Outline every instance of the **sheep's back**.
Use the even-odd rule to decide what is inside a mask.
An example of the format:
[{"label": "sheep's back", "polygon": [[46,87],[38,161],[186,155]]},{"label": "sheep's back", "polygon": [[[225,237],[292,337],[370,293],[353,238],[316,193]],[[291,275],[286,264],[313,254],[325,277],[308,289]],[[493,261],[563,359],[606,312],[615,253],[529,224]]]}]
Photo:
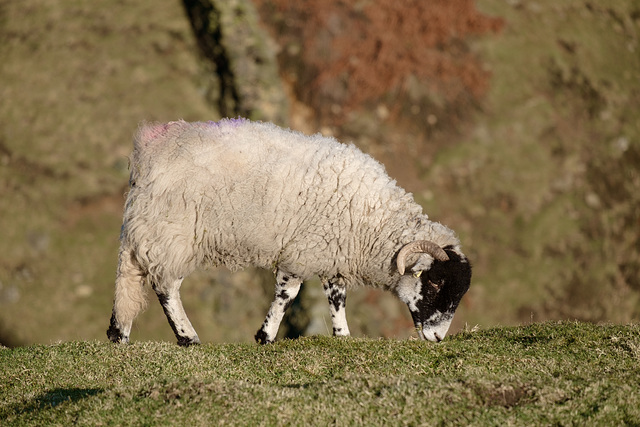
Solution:
[{"label": "sheep's back", "polygon": [[223,264],[233,269],[253,265],[268,268],[276,265],[307,278],[313,274],[328,275],[355,270],[366,256],[355,256],[371,250],[379,239],[384,239],[385,224],[393,219],[394,213],[410,211],[413,216],[422,213],[411,197],[388,177],[382,165],[356,148],[319,135],[308,136],[266,123],[255,123],[244,120],[229,120],[215,123],[192,123],[180,122],[151,131],[142,129],[138,140],[147,135],[152,141],[137,141],[131,171],[138,171],[137,187],[147,189],[147,200],[155,199],[162,209],[161,222],[180,225],[189,235],[201,262]]}]

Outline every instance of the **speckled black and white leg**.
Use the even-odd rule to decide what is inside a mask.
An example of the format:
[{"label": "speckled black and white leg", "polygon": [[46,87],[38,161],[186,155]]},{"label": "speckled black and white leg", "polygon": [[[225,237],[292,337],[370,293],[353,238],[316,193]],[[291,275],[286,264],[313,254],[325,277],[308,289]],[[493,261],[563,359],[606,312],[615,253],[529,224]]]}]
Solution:
[{"label": "speckled black and white leg", "polygon": [[180,296],[179,291],[183,278],[174,280],[167,288],[154,285],[154,289],[162,306],[166,316],[180,346],[189,346],[195,344],[200,344],[199,338],[195,330],[189,320],[184,310]]},{"label": "speckled black and white leg", "polygon": [[327,280],[323,284],[324,292],[328,300],[329,304],[334,336],[349,336],[350,334],[346,318],[346,287],[339,283],[339,279],[335,278]]},{"label": "speckled black and white leg", "polygon": [[260,344],[267,344],[274,341],[285,312],[293,302],[299,291],[302,283],[301,279],[295,276],[279,270],[276,273],[275,298],[271,305],[267,315],[261,327],[255,335],[255,340]]}]

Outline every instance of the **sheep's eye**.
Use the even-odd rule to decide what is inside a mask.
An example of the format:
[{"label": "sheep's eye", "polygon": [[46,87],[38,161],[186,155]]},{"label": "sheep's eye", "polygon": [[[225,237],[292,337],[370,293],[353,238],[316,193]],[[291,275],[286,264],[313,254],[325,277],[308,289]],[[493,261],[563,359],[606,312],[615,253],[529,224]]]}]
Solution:
[{"label": "sheep's eye", "polygon": [[442,284],[441,283],[437,283],[430,281],[429,280],[430,285],[437,291],[439,291],[441,287]]}]

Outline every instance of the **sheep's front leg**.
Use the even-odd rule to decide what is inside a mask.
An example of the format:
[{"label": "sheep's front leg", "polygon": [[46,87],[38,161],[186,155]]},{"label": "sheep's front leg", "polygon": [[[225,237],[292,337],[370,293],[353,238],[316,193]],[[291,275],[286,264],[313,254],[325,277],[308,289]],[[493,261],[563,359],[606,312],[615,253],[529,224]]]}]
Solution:
[{"label": "sheep's front leg", "polygon": [[346,287],[339,283],[339,279],[334,278],[326,281],[323,284],[324,291],[329,303],[334,336],[349,336],[350,334],[346,318]]},{"label": "sheep's front leg", "polygon": [[296,276],[288,274],[282,271],[278,270],[276,275],[275,298],[271,305],[267,315],[261,327],[255,335],[256,342],[263,344],[272,343],[275,339],[276,335],[285,312],[289,307],[299,292],[302,280]]},{"label": "sheep's front leg", "polygon": [[153,286],[156,293],[171,327],[177,339],[178,345],[183,346],[189,346],[195,344],[200,344],[199,338],[195,330],[189,320],[184,310],[180,296],[179,291],[183,278],[180,278],[170,283],[168,287]]}]

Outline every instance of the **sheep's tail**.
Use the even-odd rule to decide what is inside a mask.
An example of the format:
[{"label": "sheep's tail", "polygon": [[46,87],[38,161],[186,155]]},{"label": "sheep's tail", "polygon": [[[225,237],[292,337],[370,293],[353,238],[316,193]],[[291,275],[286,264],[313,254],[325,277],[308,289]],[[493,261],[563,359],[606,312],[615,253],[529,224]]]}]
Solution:
[{"label": "sheep's tail", "polygon": [[144,286],[146,274],[142,269],[129,250],[121,248],[120,250],[115,287],[115,293],[113,309],[110,325],[107,334],[110,340],[114,342],[128,342],[132,323],[136,316],[146,308],[147,302],[146,293]]}]

